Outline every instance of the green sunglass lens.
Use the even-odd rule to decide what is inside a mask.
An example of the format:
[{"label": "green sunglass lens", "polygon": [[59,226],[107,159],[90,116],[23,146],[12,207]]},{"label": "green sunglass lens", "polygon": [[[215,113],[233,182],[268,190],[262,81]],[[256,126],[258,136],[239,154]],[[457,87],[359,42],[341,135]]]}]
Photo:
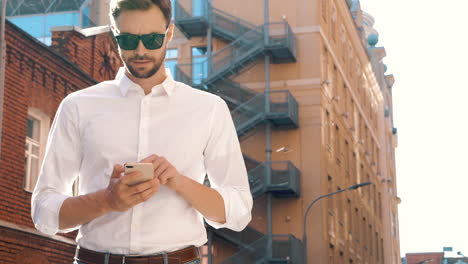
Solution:
[{"label": "green sunglass lens", "polygon": [[117,36],[117,39],[120,47],[125,50],[134,50],[137,48],[139,40],[139,37],[135,35],[119,35],[121,36]]},{"label": "green sunglass lens", "polygon": [[145,35],[141,36],[141,38],[145,47],[148,49],[158,49],[162,46],[164,37],[166,35],[156,34],[151,34],[149,35]]},{"label": "green sunglass lens", "polygon": [[141,35],[142,36],[137,35],[127,34],[116,36],[117,41],[120,47],[125,50],[135,50],[138,46],[140,39],[141,39],[145,48],[152,50],[161,48],[162,44],[163,45],[165,34],[159,34],[153,33],[155,34]]}]

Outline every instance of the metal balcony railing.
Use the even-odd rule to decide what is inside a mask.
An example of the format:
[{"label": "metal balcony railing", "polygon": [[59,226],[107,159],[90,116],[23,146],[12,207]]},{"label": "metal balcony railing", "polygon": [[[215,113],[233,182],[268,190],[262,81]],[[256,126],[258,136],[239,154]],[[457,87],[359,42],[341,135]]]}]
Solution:
[{"label": "metal balcony railing", "polygon": [[271,175],[272,177],[268,190],[272,192],[275,196],[280,197],[300,197],[300,172],[298,168],[294,166],[292,162],[288,161],[279,161],[277,162],[271,162],[270,167],[272,171]]},{"label": "metal balcony railing", "polygon": [[266,25],[267,29],[269,33],[269,38],[268,42],[266,46],[266,50],[272,55],[273,63],[287,63],[296,61],[297,50],[296,45],[296,40],[295,35],[290,26],[287,22],[273,22]]},{"label": "metal balcony railing", "polygon": [[221,79],[237,73],[250,63],[256,60],[259,56],[265,52],[271,53],[274,62],[279,63],[296,61],[296,56],[295,39],[289,25],[285,22],[267,24],[270,33],[272,36],[266,47],[263,34],[265,26],[259,26],[241,35],[234,41],[225,47],[204,60],[188,64],[177,65],[192,80],[188,83],[209,85]]},{"label": "metal balcony railing", "polygon": [[270,91],[270,100],[271,104],[269,113],[267,113],[267,118],[273,122],[275,126],[280,127],[292,127],[296,128],[299,126],[298,107],[298,102],[291,93],[287,90],[280,90],[276,91]]},{"label": "metal balcony railing", "polygon": [[239,36],[255,28],[255,25],[238,17],[233,16],[223,11],[216,8],[212,7],[210,16],[213,27],[214,35],[222,38],[228,41],[233,41]]},{"label": "metal balcony railing", "polygon": [[[266,192],[270,192],[277,197],[298,197],[300,194],[300,171],[289,161],[278,161],[276,162],[264,162],[248,172],[250,186],[253,197],[256,198]],[[271,179],[268,179],[268,170],[270,171]]]},{"label": "metal balcony railing", "polygon": [[206,1],[199,1],[195,2],[192,0],[177,0],[175,4],[175,23],[184,34],[189,38],[195,36],[201,36],[206,34],[208,26],[211,25],[213,30],[213,35],[221,38],[229,42],[235,40],[240,35],[251,30],[256,27],[255,25],[211,6],[211,4]]},{"label": "metal balcony railing", "polygon": [[263,44],[262,27],[260,26],[240,36],[233,42],[231,44],[216,52],[211,56],[202,61],[188,64],[179,64],[178,66],[180,70],[190,77],[191,81],[188,83],[210,85],[216,81],[233,74],[254,60],[263,52],[264,48]]},{"label": "metal balcony railing", "polygon": [[254,127],[265,120],[264,105],[265,96],[263,93],[255,96],[251,99],[243,104],[239,106],[231,112],[231,115],[239,137],[245,134],[249,131]]},{"label": "metal balcony railing", "polygon": [[222,264],[260,264],[273,263],[296,264],[302,264],[302,243],[292,235],[272,235],[272,246],[273,246],[271,259],[267,257],[268,236],[265,236],[251,244],[222,262]]},{"label": "metal balcony railing", "polygon": [[256,241],[262,238],[264,235],[263,233],[249,226],[248,225],[245,229],[240,232],[233,231],[229,229],[225,228],[216,229],[209,227],[213,229],[215,236],[219,237],[228,242],[232,243],[237,246],[242,248],[247,247]]},{"label": "metal balcony railing", "polygon": [[223,261],[222,264],[254,264],[267,263],[265,257],[267,246],[268,238],[265,236],[260,239],[254,242],[230,257]]},{"label": "metal balcony railing", "polygon": [[288,90],[283,90],[281,91],[271,91],[270,96],[271,107],[269,113],[265,113],[265,94],[263,93],[256,95],[246,102],[231,111],[232,117],[239,137],[244,135],[259,124],[263,122],[267,119],[272,121],[276,127],[298,127],[298,106],[297,102]]},{"label": "metal balcony railing", "polygon": [[302,242],[294,236],[289,234],[290,235],[273,235],[273,248],[272,253],[273,251],[272,259],[268,262],[273,263],[296,264],[302,264],[303,262],[302,246]]},{"label": "metal balcony railing", "polygon": [[228,79],[221,79],[212,85],[208,87],[208,91],[221,97],[226,101],[231,108],[235,108],[243,103],[248,101],[257,95],[257,92],[253,90],[232,81]]}]

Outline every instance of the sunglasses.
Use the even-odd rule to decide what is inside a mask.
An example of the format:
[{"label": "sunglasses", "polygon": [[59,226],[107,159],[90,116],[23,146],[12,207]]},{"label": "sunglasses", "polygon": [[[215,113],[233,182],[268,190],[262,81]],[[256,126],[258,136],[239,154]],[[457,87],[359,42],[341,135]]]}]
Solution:
[{"label": "sunglasses", "polygon": [[161,48],[164,42],[164,39],[166,35],[167,31],[164,34],[154,33],[143,35],[137,35],[126,33],[119,35],[113,35],[121,49],[126,50],[135,50],[138,46],[141,39],[145,48],[151,50],[155,50]]}]

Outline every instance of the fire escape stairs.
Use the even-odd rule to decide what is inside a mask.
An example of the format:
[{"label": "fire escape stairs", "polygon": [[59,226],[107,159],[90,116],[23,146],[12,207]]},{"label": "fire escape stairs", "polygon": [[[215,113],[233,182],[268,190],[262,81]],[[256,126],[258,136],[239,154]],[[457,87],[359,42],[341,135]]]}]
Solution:
[{"label": "fire escape stairs", "polygon": [[[298,128],[298,105],[296,100],[288,90],[276,91],[271,91],[269,97],[270,105],[266,107],[265,93],[259,93],[230,79],[265,55],[271,55],[272,63],[287,63],[296,61],[295,36],[287,22],[278,22],[257,26],[213,7],[206,1],[202,0],[196,1],[203,6],[196,9],[192,6],[195,0],[177,0],[175,4],[175,24],[186,37],[206,36],[208,28],[211,26],[213,36],[228,42],[227,46],[215,52],[202,61],[188,64],[177,64],[175,78],[196,88],[210,92],[219,96],[225,100],[229,106],[238,136],[241,138],[268,119],[276,128]],[[213,231],[214,236],[232,244],[239,248],[238,252],[225,260],[222,264],[237,263],[299,263],[302,255],[299,250],[302,246],[301,242],[292,235],[273,235],[271,244],[273,255],[266,257],[269,236],[249,226],[239,233],[228,229],[215,229],[209,226]],[[276,197],[283,198],[298,197],[300,193],[300,172],[290,161],[268,162],[261,162],[244,155],[252,195],[255,199],[266,193],[271,193]]]}]

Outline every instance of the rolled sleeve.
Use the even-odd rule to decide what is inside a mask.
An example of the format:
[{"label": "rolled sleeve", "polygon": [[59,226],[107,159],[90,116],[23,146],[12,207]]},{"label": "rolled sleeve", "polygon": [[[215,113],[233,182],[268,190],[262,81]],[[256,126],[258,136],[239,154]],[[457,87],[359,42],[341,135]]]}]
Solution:
[{"label": "rolled sleeve", "polygon": [[40,231],[49,235],[53,235],[59,232],[69,232],[77,228],[59,230],[59,215],[60,209],[64,201],[73,195],[73,184],[78,176],[79,169],[81,161],[81,155],[79,143],[79,133],[77,123],[77,112],[72,101],[67,97],[62,102],[57,112],[49,134],[48,141],[44,158],[37,183],[34,189],[31,200],[31,214],[34,225]]},{"label": "rolled sleeve", "polygon": [[219,192],[224,201],[226,222],[223,224],[205,219],[208,224],[215,228],[228,228],[235,231],[240,231],[244,229],[251,220],[251,213],[253,201],[249,186],[247,173],[236,131],[232,118],[226,103],[221,98],[217,97],[210,123],[210,133],[204,154],[205,160],[205,166],[212,188]]}]

